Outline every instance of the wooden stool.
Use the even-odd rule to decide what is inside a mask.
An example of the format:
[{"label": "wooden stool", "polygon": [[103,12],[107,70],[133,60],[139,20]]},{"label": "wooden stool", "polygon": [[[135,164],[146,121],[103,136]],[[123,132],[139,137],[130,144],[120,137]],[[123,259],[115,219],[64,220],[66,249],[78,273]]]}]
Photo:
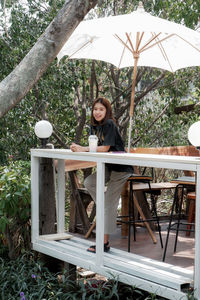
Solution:
[{"label": "wooden stool", "polygon": [[[130,252],[130,247],[131,229],[131,225],[133,225],[134,240],[136,240],[136,229],[135,224],[140,221],[145,224],[146,227],[151,236],[152,239],[154,243],[157,243],[156,239],[150,227],[149,222],[154,221],[156,221],[158,228],[160,238],[161,246],[162,248],[163,246],[160,227],[159,220],[156,209],[154,196],[151,187],[150,181],[152,181],[152,177],[149,176],[133,174],[133,175],[129,177],[127,181],[129,182],[129,201],[128,216],[123,216],[120,216],[121,222],[121,223],[125,223],[128,224],[128,252]],[[151,197],[153,208],[154,215],[155,216],[150,219],[146,219],[140,206],[137,199],[134,194],[133,191],[133,184],[136,183],[147,183],[149,188],[149,191],[151,195]],[[135,220],[134,207],[135,206],[136,207],[142,220]],[[128,217],[128,220],[123,221],[123,218],[127,219],[127,217]]]},{"label": "wooden stool", "polygon": [[[176,252],[177,243],[178,239],[178,235],[180,230],[185,231],[187,232],[187,227],[185,227],[186,229],[181,229],[180,226],[181,225],[189,226],[188,221],[186,222],[181,222],[182,212],[182,207],[184,195],[184,189],[195,187],[196,182],[195,177],[191,176],[185,176],[177,178],[171,181],[173,183],[178,183],[175,190],[174,198],[171,211],[169,222],[166,239],[162,260],[165,261],[166,254],[168,243],[169,235],[171,230],[175,230],[176,234],[174,246],[174,252]],[[178,218],[175,222],[171,222],[173,221],[173,215],[175,211],[176,213],[175,215],[178,214]],[[178,191],[179,187],[181,190],[180,200],[179,198]],[[176,209],[177,207],[177,212],[176,211],[175,207]]]},{"label": "wooden stool", "polygon": [[189,237],[190,235],[191,230],[195,220],[195,206],[196,194],[195,192],[191,192],[187,194],[187,200],[191,201],[189,202],[188,219],[188,223],[187,227],[186,236]]}]

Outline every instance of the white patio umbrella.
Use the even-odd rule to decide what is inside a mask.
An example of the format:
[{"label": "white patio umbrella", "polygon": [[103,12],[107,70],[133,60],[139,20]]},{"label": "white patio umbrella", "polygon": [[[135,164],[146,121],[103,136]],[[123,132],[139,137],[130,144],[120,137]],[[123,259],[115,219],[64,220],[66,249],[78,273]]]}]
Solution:
[{"label": "white patio umbrella", "polygon": [[130,118],[128,144],[128,152],[130,151],[131,133],[135,94],[135,85],[137,70],[137,66],[146,66],[159,68],[174,72],[179,69],[187,67],[200,66],[200,33],[184,26],[152,15],[144,11],[141,1],[137,10],[129,14],[99,18],[81,22],[61,50],[57,57],[59,61],[63,56],[67,55],[71,59],[92,59],[104,61],[112,64],[119,68],[134,66],[130,111]]}]

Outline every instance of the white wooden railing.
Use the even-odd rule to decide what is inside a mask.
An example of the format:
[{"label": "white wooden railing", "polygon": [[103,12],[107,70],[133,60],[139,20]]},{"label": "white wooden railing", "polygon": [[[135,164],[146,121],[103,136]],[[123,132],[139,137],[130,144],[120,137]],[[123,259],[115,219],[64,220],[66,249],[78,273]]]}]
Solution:
[{"label": "white wooden railing", "polygon": [[[105,163],[110,163],[134,165],[160,168],[186,170],[196,172],[197,174],[196,199],[199,199],[200,193],[200,159],[195,157],[172,156],[143,154],[134,154],[126,153],[122,154],[102,153],[74,153],[69,150],[59,149],[32,149],[31,152],[32,210],[32,241],[33,249],[59,259],[93,271],[108,277],[115,276],[121,281],[172,300],[187,299],[186,291],[192,285],[194,278],[195,297],[200,300],[200,245],[199,241],[200,233],[200,204],[198,200],[196,203],[196,218],[195,263],[195,268],[194,277],[191,271],[168,264],[136,255],[112,248],[110,252],[106,253],[103,252],[103,238],[104,232],[103,228],[104,220],[104,192],[103,185],[105,173]],[[82,161],[92,161],[97,163],[97,211],[96,242],[96,255],[85,250],[92,244],[89,240],[77,238],[70,233],[65,232],[64,220],[65,194],[65,159],[70,159]],[[57,227],[58,233],[54,235],[40,236],[39,234],[39,157],[46,157],[58,159],[57,198],[58,203],[57,212]]]}]

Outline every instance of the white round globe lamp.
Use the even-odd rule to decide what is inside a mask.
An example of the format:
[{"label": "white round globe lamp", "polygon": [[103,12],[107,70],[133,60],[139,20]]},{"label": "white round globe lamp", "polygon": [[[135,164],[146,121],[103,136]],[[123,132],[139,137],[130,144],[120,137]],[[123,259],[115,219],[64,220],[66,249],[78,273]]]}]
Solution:
[{"label": "white round globe lamp", "polygon": [[53,127],[52,127],[51,123],[45,120],[40,120],[42,121],[37,122],[34,129],[36,136],[41,139],[42,145],[42,147],[45,147],[47,143],[48,139],[51,135],[53,131]]},{"label": "white round globe lamp", "polygon": [[193,123],[190,127],[188,131],[188,138],[191,144],[196,147],[196,148],[200,150],[200,121]]}]

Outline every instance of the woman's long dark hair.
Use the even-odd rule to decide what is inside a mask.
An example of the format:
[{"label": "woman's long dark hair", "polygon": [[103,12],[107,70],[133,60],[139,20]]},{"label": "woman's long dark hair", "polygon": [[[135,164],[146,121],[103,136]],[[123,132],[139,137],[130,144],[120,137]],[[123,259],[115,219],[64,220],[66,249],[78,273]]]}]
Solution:
[{"label": "woman's long dark hair", "polygon": [[102,125],[106,123],[105,122],[109,119],[112,119],[115,123],[115,120],[113,116],[112,109],[111,105],[108,99],[102,97],[98,97],[98,98],[94,100],[92,107],[91,118],[91,124],[94,126],[98,124],[99,124],[95,119],[93,116],[93,112],[95,104],[97,103],[101,103],[106,109],[106,113],[105,117],[101,122],[100,124]]}]

